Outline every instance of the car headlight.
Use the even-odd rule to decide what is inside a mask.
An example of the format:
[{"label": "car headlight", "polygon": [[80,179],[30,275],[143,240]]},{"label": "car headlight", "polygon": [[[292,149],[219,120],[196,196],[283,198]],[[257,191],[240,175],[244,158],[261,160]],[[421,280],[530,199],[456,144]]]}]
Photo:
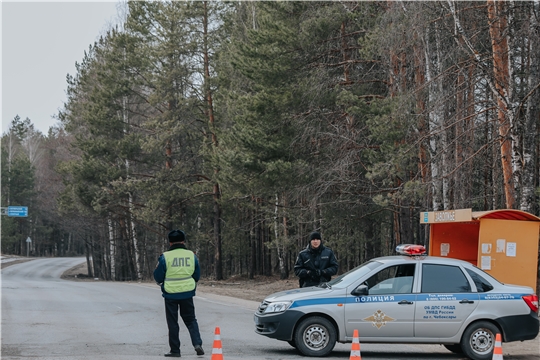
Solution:
[{"label": "car headlight", "polygon": [[264,311],[265,314],[273,313],[282,312],[286,311],[291,305],[293,301],[284,301],[282,302],[276,302],[268,304],[268,305]]}]

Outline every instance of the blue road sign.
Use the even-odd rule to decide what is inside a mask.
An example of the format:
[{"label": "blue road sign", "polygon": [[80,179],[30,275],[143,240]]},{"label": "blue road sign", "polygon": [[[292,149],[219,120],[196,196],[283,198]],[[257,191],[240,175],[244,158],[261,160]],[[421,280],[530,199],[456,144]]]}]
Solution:
[{"label": "blue road sign", "polygon": [[28,207],[24,206],[8,206],[7,211],[7,215],[13,217],[27,217],[28,215]]}]

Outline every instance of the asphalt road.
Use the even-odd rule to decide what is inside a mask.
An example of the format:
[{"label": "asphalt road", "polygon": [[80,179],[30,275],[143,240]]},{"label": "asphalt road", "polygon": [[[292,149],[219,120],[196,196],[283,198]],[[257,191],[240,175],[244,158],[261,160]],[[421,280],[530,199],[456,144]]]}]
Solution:
[{"label": "asphalt road", "polygon": [[[2,270],[1,358],[5,360],[26,359],[84,360],[161,359],[168,350],[168,344],[163,301],[158,286],[151,284],[126,283],[97,281],[91,282],[76,282],[59,279],[65,270],[84,262],[84,258],[45,258],[12,265]],[[224,360],[269,359],[278,360],[305,359],[286,343],[264,337],[254,333],[253,314],[259,303],[199,292],[195,299],[196,311],[206,354],[200,357],[195,354],[185,327],[181,324],[182,359],[211,359],[215,329],[219,327]],[[361,344],[361,359],[395,360],[399,359],[420,360],[465,359],[461,356],[450,353],[440,345],[426,345],[416,346],[395,344],[389,345]],[[538,339],[530,342],[503,344],[504,360],[539,359],[540,349]],[[351,344],[338,344],[328,360],[349,359]]]}]

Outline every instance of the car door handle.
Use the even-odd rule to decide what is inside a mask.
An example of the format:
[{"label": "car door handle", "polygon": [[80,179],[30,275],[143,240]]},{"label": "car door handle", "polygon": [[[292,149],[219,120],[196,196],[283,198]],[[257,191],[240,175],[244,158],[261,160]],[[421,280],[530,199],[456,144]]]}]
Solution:
[{"label": "car door handle", "polygon": [[400,300],[402,301],[398,302],[398,304],[403,305],[409,305],[414,303],[407,300]]},{"label": "car door handle", "polygon": [[459,303],[462,304],[473,304],[474,302],[474,301],[466,299],[461,300]]}]

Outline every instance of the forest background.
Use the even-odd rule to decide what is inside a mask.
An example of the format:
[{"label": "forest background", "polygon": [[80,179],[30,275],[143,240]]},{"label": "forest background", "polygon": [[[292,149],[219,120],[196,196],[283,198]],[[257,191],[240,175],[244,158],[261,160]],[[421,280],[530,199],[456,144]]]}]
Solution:
[{"label": "forest background", "polygon": [[220,280],[236,275],[289,277],[298,252],[306,246],[309,232],[321,230],[324,244],[334,249],[342,273],[373,257],[392,254],[398,243],[428,244],[429,226],[420,224],[419,212],[469,208],[474,210],[519,209],[539,216],[540,150],[540,1],[483,1],[371,2],[363,1],[287,1],[273,2],[171,1],[127,1],[122,22],[91,45],[67,83],[68,100],[58,115],[60,123],[44,134],[34,129],[31,119],[16,116],[2,139],[1,206],[29,206],[28,218],[2,216],[2,253],[39,256],[86,256],[90,276],[117,281],[150,279],[158,257],[167,247],[166,234],[175,227],[186,231],[188,247],[197,252],[204,276]]}]

